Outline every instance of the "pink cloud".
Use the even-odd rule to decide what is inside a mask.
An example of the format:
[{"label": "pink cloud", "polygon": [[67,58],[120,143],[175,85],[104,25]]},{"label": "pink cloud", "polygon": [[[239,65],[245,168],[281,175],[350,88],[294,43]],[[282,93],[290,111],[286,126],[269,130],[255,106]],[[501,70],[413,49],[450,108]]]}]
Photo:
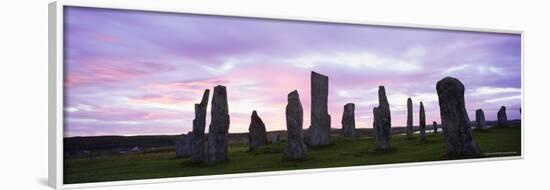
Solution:
[{"label": "pink cloud", "polygon": [[66,115],[71,118],[86,119],[91,119],[101,121],[144,121],[154,119],[177,119],[183,114],[175,111],[163,110],[144,110],[128,108],[114,107],[101,107],[99,108],[94,108],[91,110],[79,110],[72,112],[65,112]]},{"label": "pink cloud", "polygon": [[211,88],[214,86],[227,83],[227,80],[219,78],[216,78],[212,79],[196,80],[186,81],[170,82],[154,83],[146,84],[143,89],[154,90],[184,90],[188,89],[189,90],[202,90]]},{"label": "pink cloud", "polygon": [[183,96],[178,96],[171,94],[160,95],[156,94],[147,94],[140,97],[132,98],[128,99],[130,103],[146,103],[144,104],[151,103],[169,104],[184,103],[192,103],[190,102],[194,100],[197,98],[190,98]]},{"label": "pink cloud", "polygon": [[95,34],[95,39],[102,42],[114,43],[118,43],[122,40],[121,39],[112,35],[106,34],[97,34],[96,36]]}]

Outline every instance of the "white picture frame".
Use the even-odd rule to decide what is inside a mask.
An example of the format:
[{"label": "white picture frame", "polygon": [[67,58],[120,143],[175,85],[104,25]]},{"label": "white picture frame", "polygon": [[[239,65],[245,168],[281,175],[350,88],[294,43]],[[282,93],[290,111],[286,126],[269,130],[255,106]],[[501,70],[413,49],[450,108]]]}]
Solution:
[{"label": "white picture frame", "polygon": [[[220,179],[275,175],[286,175],[290,174],[333,171],[361,170],[365,169],[399,167],[422,165],[474,162],[519,159],[523,159],[524,155],[524,140],[525,128],[522,127],[522,141],[521,156],[490,158],[485,158],[462,160],[438,161],[415,163],[385,164],[381,165],[332,168],[283,171],[217,175],[138,180],[109,182],[88,183],[78,184],[63,184],[63,78],[63,21],[64,17],[63,12],[64,7],[71,6],[84,7],[107,8],[129,10],[137,10],[161,12],[201,14],[209,15],[247,17],[254,18],[277,19],[299,21],[308,21],[338,23],[414,28],[436,29],[466,31],[503,33],[510,34],[517,34],[521,35],[522,41],[522,57],[521,61],[522,71],[522,90],[523,88],[523,62],[524,32],[515,30],[507,30],[480,28],[471,28],[447,26],[441,26],[423,25],[399,23],[388,23],[367,21],[345,20],[325,18],[300,18],[276,15],[266,15],[226,12],[218,12],[207,10],[187,10],[184,8],[167,6],[147,7],[137,4],[122,4],[102,2],[61,0],[49,4],[48,31],[49,42],[48,45],[48,74],[48,148],[48,182],[51,187],[57,189],[67,189],[108,186],[171,182]],[[524,122],[522,114],[522,126]],[[522,107],[524,101],[522,97]]]}]

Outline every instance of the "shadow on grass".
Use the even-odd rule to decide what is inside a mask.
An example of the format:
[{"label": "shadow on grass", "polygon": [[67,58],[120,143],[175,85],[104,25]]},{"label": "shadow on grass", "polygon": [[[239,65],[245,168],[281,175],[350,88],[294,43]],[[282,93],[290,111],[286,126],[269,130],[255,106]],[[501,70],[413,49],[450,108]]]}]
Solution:
[{"label": "shadow on grass", "polygon": [[476,128],[472,131],[476,132],[481,133],[488,133],[488,129],[483,129]]},{"label": "shadow on grass", "polygon": [[351,153],[349,154],[356,157],[369,156],[375,156],[382,155],[391,154],[397,151],[399,149],[392,147],[384,149],[379,149],[377,148],[365,150],[355,153]]},{"label": "shadow on grass", "polygon": [[334,146],[335,144],[332,140],[330,143],[326,145],[322,145],[316,146],[307,145],[309,151],[310,150],[314,151],[316,150],[320,150],[330,147]]},{"label": "shadow on grass", "polygon": [[181,161],[181,165],[188,167],[203,167],[210,166],[221,165],[230,163],[230,160],[214,162],[215,163],[208,163],[207,161],[201,162],[193,162],[193,161],[189,159],[182,162]]},{"label": "shadow on grass", "polygon": [[446,153],[448,154],[441,155],[440,158],[442,160],[449,160],[466,159],[473,159],[480,158],[484,158],[486,157],[482,154],[478,155],[464,155],[452,154]]},{"label": "shadow on grass", "polygon": [[201,167],[208,166],[208,164],[204,162],[194,162],[189,159],[186,160],[182,162],[181,161],[181,165],[188,167]]},{"label": "shadow on grass", "polygon": [[260,147],[253,150],[248,150],[244,152],[255,155],[268,154],[276,154],[284,152],[282,147],[264,146],[262,147]]},{"label": "shadow on grass", "polygon": [[307,155],[302,158],[295,159],[293,158],[289,158],[285,156],[287,155],[283,155],[281,158],[281,161],[286,162],[292,162],[297,163],[309,161],[315,160],[315,158]]}]

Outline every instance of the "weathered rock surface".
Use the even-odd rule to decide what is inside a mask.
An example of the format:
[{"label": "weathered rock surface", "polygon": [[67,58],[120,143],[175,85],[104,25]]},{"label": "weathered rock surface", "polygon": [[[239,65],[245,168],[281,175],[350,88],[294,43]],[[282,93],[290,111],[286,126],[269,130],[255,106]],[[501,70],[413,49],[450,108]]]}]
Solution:
[{"label": "weathered rock surface", "polygon": [[500,127],[508,127],[508,121],[506,112],[506,108],[507,107],[503,106],[499,109],[497,116],[498,121],[497,122],[497,126]]},{"label": "weathered rock surface", "polygon": [[271,143],[274,144],[278,143],[280,139],[280,135],[276,134],[271,134]]},{"label": "weathered rock surface", "polygon": [[425,110],[423,104],[423,102],[420,102],[419,122],[419,127],[421,140],[426,140],[426,125]]},{"label": "weathered rock surface", "polygon": [[474,140],[470,130],[471,129],[470,122],[465,106],[464,99],[464,85],[457,79],[451,77],[447,77],[437,82],[436,88],[438,95],[443,134],[447,144],[447,154],[453,156],[476,156],[480,154],[480,151],[478,146]]},{"label": "weathered rock surface", "polygon": [[176,142],[175,149],[176,147],[176,157],[180,158],[184,157],[188,157],[191,156],[192,152],[192,145],[193,133],[191,132],[187,133],[189,134],[184,134],[180,135]]},{"label": "weathered rock surface", "polygon": [[287,146],[285,150],[285,158],[287,159],[296,160],[305,158],[307,148],[304,143],[303,128],[303,110],[301,102],[299,98],[298,92],[296,90],[288,94],[288,103],[286,107],[286,112],[287,138]]},{"label": "weathered rock surface", "polygon": [[484,130],[486,129],[486,125],[484,113],[482,109],[477,109],[476,112],[476,129],[480,130]]},{"label": "weathered rock surface", "polygon": [[330,144],[330,138],[331,118],[328,112],[327,104],[328,100],[328,77],[321,74],[315,72],[311,72],[311,125],[308,130],[309,138],[309,145],[314,146],[321,146]]},{"label": "weathered rock surface", "polygon": [[209,94],[210,90],[206,89],[203,94],[200,104],[195,104],[195,117],[193,121],[193,127],[192,134],[191,142],[192,140],[191,147],[191,162],[197,163],[206,161],[206,157],[205,140],[204,141],[205,134],[206,116]]},{"label": "weathered rock surface", "polygon": [[433,121],[433,125],[432,123],[433,129],[433,133],[437,133],[438,131],[438,126],[436,121]]},{"label": "weathered rock surface", "polygon": [[343,136],[348,137],[356,136],[355,135],[355,121],[354,114],[355,106],[353,103],[349,103],[345,105],[344,108],[342,119],[342,128]]},{"label": "weathered rock surface", "polygon": [[250,150],[254,150],[259,147],[264,145],[267,144],[267,136],[266,129],[265,125],[259,116],[258,116],[256,111],[253,111],[251,117],[251,121],[249,127],[248,139],[249,141],[249,148]]},{"label": "weathered rock surface", "polygon": [[407,101],[407,119],[406,134],[408,138],[411,138],[413,135],[413,111],[413,107],[411,98],[408,98]]},{"label": "weathered rock surface", "polygon": [[226,87],[219,85],[214,88],[212,99],[211,112],[211,123],[209,128],[207,154],[208,152],[208,163],[224,162],[228,160],[227,152],[228,146],[228,132],[230,124],[230,117],[228,113],[228,105]]},{"label": "weathered rock surface", "polygon": [[386,95],[384,86],[380,86],[378,93],[379,102],[379,106],[373,109],[374,120],[373,127],[375,132],[376,148],[377,149],[381,150],[390,148],[389,141],[391,137],[390,129],[391,131],[391,117],[389,105]]}]

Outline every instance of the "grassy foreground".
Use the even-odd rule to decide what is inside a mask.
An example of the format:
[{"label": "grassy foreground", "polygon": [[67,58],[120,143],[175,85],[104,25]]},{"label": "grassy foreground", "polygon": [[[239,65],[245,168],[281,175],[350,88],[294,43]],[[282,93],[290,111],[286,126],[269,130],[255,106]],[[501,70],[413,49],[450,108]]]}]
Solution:
[{"label": "grassy foreground", "polygon": [[[440,132],[436,134],[428,134],[428,140],[421,142],[417,134],[414,139],[408,139],[403,135],[394,135],[390,142],[394,150],[383,152],[374,151],[374,140],[370,138],[353,138],[333,137],[333,142],[330,146],[308,150],[306,159],[302,161],[283,161],[282,156],[286,143],[282,143],[269,145],[255,152],[248,152],[247,144],[230,144],[229,153],[230,162],[220,164],[199,166],[187,164],[188,158],[179,159],[175,157],[175,151],[167,151],[118,156],[114,155],[101,157],[90,160],[85,158],[64,160],[64,184],[144,179],[206,175],[270,171],[353,166],[398,163],[433,161],[451,159],[445,157],[446,147]],[[514,126],[507,128],[491,128],[485,132],[473,131],[475,139],[485,157],[517,156],[521,154],[521,127]]]}]

